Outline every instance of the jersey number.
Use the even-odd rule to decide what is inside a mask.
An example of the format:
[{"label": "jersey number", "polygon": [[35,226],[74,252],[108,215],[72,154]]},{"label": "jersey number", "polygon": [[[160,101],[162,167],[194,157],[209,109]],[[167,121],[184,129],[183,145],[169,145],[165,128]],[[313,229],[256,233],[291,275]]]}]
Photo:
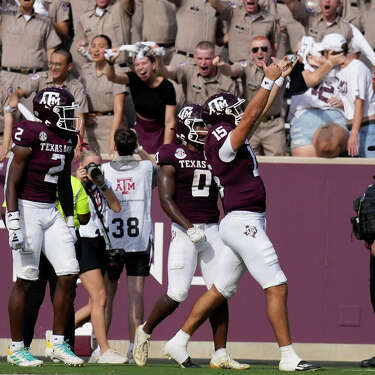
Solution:
[{"label": "jersey number", "polygon": [[217,140],[218,141],[228,134],[226,130],[227,129],[225,129],[221,126],[219,126],[219,127],[215,129],[212,133],[215,137]]},{"label": "jersey number", "polygon": [[17,127],[17,131],[15,132],[14,137],[17,141],[21,141],[21,135],[23,134],[24,130],[25,129],[21,128]]},{"label": "jersey number", "polygon": [[[127,233],[128,237],[137,237],[139,234],[139,222],[138,218],[134,217],[129,217],[127,220]],[[122,218],[115,218],[112,220],[112,224],[116,225],[116,231],[111,233],[115,239],[116,238],[122,238],[124,235],[124,222]]]},{"label": "jersey number", "polygon": [[47,182],[57,184],[58,180],[58,178],[57,174],[63,170],[65,165],[65,156],[66,155],[53,153],[51,157],[52,160],[60,160],[60,165],[53,167],[50,168],[45,176],[44,181]]},{"label": "jersey number", "polygon": [[[196,169],[194,172],[193,180],[192,185],[192,196],[195,197],[208,197],[212,178],[212,173],[208,170],[204,170]],[[201,176],[204,176],[205,180],[203,185],[199,186],[199,184]]]}]

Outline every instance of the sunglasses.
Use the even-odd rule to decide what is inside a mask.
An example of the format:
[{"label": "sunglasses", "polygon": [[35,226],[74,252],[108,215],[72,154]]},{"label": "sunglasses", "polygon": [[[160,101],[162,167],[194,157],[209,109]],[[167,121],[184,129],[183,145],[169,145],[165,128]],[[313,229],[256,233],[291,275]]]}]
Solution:
[{"label": "sunglasses", "polygon": [[268,47],[266,46],[263,46],[259,47],[254,47],[251,49],[252,53],[257,53],[260,48],[263,52],[267,52],[268,51]]}]

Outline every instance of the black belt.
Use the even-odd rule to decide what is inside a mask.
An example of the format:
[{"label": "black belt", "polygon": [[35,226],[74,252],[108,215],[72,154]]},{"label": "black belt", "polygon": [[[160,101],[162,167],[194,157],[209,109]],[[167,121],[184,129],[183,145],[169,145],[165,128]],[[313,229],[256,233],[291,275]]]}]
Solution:
[{"label": "black belt", "polygon": [[276,114],[278,115],[273,115],[265,116],[267,115],[262,116],[260,121],[262,122],[266,122],[271,121],[280,117],[282,115],[280,114]]},{"label": "black belt", "polygon": [[114,114],[114,112],[112,111],[108,111],[104,112],[89,112],[96,115],[97,116],[113,116]]},{"label": "black belt", "polygon": [[169,48],[173,46],[174,46],[175,43],[173,42],[169,42],[171,43],[157,43],[158,46],[165,48]]},{"label": "black belt", "polygon": [[[361,127],[367,126],[375,124],[375,119],[368,119],[370,120],[366,120],[362,122],[361,123]],[[348,124],[350,125],[347,125],[347,129],[350,130],[352,129],[352,124]]]},{"label": "black belt", "polygon": [[119,67],[124,68],[124,67],[128,67],[128,64],[126,63],[123,63],[119,64]]},{"label": "black belt", "polygon": [[195,56],[192,54],[184,51],[178,50],[176,50],[176,53],[182,55],[193,58]]},{"label": "black belt", "polygon": [[17,73],[25,74],[31,74],[31,73],[35,74],[35,73],[43,71],[43,69],[41,68],[32,69],[24,68],[17,69],[13,68],[7,67],[2,66],[1,69],[5,71]]}]

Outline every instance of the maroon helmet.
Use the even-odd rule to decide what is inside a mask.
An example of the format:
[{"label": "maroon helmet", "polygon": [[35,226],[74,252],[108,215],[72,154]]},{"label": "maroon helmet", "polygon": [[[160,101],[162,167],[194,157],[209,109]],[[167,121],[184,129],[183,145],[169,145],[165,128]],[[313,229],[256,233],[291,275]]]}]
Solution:
[{"label": "maroon helmet", "polygon": [[205,137],[208,131],[206,127],[204,122],[201,117],[201,112],[202,106],[195,104],[188,104],[181,108],[177,116],[176,133],[176,137],[183,142],[188,142],[201,149],[204,144]]},{"label": "maroon helmet", "polygon": [[246,100],[239,98],[231,93],[227,92],[222,93],[216,94],[208,98],[202,107],[202,118],[205,123],[209,127],[221,122],[229,123],[234,125],[238,125],[242,117],[243,111],[242,105]]},{"label": "maroon helmet", "polygon": [[46,125],[52,128],[56,127],[63,130],[74,132],[78,132],[79,131],[80,117],[74,117],[74,111],[78,106],[70,92],[62,88],[53,87],[49,87],[38,92],[33,99],[33,109],[34,115]]}]

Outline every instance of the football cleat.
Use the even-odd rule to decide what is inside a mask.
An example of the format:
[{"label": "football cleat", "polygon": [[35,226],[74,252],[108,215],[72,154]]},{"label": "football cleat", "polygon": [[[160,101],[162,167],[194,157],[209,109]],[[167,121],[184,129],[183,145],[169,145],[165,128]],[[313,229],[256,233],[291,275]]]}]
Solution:
[{"label": "football cleat", "polygon": [[45,353],[45,357],[50,359],[55,363],[57,363],[61,361],[55,357],[54,359],[52,355],[53,347],[50,340],[47,340],[46,343]]},{"label": "football cleat", "polygon": [[15,365],[23,367],[37,367],[42,365],[43,361],[35,358],[31,355],[30,348],[21,348],[17,350],[11,351],[11,350],[8,346],[7,361],[10,364]]},{"label": "football cleat", "polygon": [[240,370],[245,370],[250,368],[251,366],[248,364],[243,364],[236,361],[231,358],[228,353],[225,353],[225,354],[218,356],[213,355],[210,362],[210,367],[213,368],[231,369]]},{"label": "football cleat", "polygon": [[198,366],[200,365],[194,363],[191,361],[191,357],[190,356],[182,363],[180,363],[180,367],[183,368],[199,368],[202,366]]},{"label": "football cleat", "polygon": [[362,362],[361,360],[360,366],[364,368],[375,367],[375,357],[371,357],[373,358],[363,360]]},{"label": "football cleat", "polygon": [[176,361],[182,369],[183,368],[199,368],[200,366],[192,362],[190,356],[188,355],[186,346],[182,345],[177,345],[172,341],[174,340],[169,340],[165,345],[162,352],[162,355],[168,357],[168,359],[172,360],[172,359]]},{"label": "football cleat", "polygon": [[52,353],[50,358],[59,360],[66,364],[70,366],[82,366],[84,362],[84,360],[83,360],[76,355],[71,349],[68,343],[66,341],[61,344],[52,345]]},{"label": "football cleat", "polygon": [[99,354],[99,357],[97,361],[98,364],[123,364],[127,362],[127,358],[122,356],[117,352],[110,348],[111,349],[106,350],[103,354]]},{"label": "football cleat", "polygon": [[295,360],[281,360],[279,364],[279,370],[282,371],[316,371],[320,369],[322,367],[315,365],[303,360],[300,360],[297,364]]},{"label": "football cleat", "polygon": [[143,324],[138,326],[135,332],[134,344],[133,351],[133,356],[134,360],[137,365],[142,367],[146,365],[148,357],[148,353],[150,342],[149,342],[151,335],[144,332],[143,328],[145,324],[144,322]]}]

